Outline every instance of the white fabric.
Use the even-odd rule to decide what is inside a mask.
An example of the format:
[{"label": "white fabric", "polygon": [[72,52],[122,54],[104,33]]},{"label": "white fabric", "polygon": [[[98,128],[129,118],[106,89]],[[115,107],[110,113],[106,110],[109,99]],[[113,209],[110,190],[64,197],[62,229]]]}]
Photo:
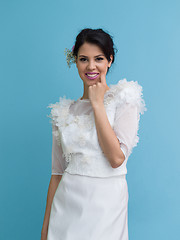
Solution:
[{"label": "white fabric", "polygon": [[129,156],[132,152],[133,147],[135,146],[139,139],[137,135],[138,134],[139,122],[139,115],[138,111],[137,106],[132,106],[131,104],[127,103],[125,104],[124,104],[123,108],[118,106],[116,109],[115,122],[114,127],[114,131],[120,143],[121,150],[124,152],[125,157]]},{"label": "white fabric", "polygon": [[60,102],[47,106],[52,108],[50,116],[52,120],[53,130],[53,145],[52,164],[52,174],[62,174],[66,171],[72,174],[77,174],[95,177],[107,177],[126,174],[127,170],[126,165],[128,158],[132,152],[133,147],[137,146],[139,140],[138,133],[140,114],[143,114],[146,109],[145,107],[145,103],[142,97],[142,87],[135,81],[128,82],[124,79],[119,81],[117,85],[110,85],[110,90],[106,91],[104,98],[104,103],[108,119],[120,143],[120,146],[125,156],[125,160],[121,166],[117,168],[113,168],[104,154],[99,144],[94,118],[94,113],[89,99],[81,100],[79,99],[76,101],[70,99],[60,98]]},{"label": "white fabric", "polygon": [[128,191],[126,179],[126,164],[129,156],[139,140],[138,131],[140,116],[146,110],[144,101],[142,98],[142,87],[135,82],[128,82],[124,79],[119,81],[117,85],[110,85],[110,90],[105,93],[104,99],[104,103],[108,119],[120,143],[120,147],[125,156],[125,162],[119,167],[114,170],[104,155],[99,145],[94,120],[93,111],[89,99],[75,101],[70,99],[60,98],[60,102],[51,105],[52,130],[53,143],[52,144],[52,175],[63,175],[61,180],[58,186],[52,203],[47,240],[128,240],[127,210],[128,202]]},{"label": "white fabric", "polygon": [[47,240],[121,240],[128,240],[127,208],[128,200],[128,192],[126,179],[124,175],[107,178],[101,178],[77,175],[78,174],[70,174],[65,172],[62,177],[57,189],[52,204],[48,232]]},{"label": "white fabric", "polygon": [[[52,134],[52,172],[51,170],[52,175],[62,175],[64,172],[67,166],[67,161],[66,163],[64,156],[63,158],[63,153],[61,145],[59,145],[57,140],[54,134]],[[53,123],[52,126],[52,132],[56,131],[57,129],[57,125],[56,127]]]}]

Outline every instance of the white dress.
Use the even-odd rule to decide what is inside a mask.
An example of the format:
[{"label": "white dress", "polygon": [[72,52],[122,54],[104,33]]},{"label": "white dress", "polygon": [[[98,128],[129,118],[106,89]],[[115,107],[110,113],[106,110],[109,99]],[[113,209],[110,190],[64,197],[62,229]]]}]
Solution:
[{"label": "white dress", "polygon": [[112,168],[108,160],[104,154],[99,144],[96,129],[93,110],[89,99],[77,100],[68,99],[60,97],[60,101],[54,104],[50,104],[48,107],[52,108],[51,112],[53,140],[52,147],[52,175],[63,175],[54,196],[51,208],[49,223],[47,240],[128,240],[128,191],[126,179],[127,170],[126,165],[128,158],[132,152],[133,147],[137,146],[139,140],[138,133],[140,114],[147,110],[145,103],[142,97],[142,87],[136,82],[123,79],[114,85],[110,85],[110,89],[105,92],[104,99],[104,104],[108,119],[119,141],[121,149],[125,156],[125,160],[121,166],[117,168]]}]

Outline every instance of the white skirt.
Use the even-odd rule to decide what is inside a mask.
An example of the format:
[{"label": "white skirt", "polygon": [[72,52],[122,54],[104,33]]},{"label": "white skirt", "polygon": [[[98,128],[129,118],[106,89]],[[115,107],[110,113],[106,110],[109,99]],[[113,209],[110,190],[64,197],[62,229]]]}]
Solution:
[{"label": "white skirt", "polygon": [[84,176],[76,174],[71,174],[65,171],[55,193],[51,208],[49,223],[47,240],[124,240],[128,240],[128,221],[127,217],[128,209],[128,189],[125,175],[108,177],[108,178]]}]

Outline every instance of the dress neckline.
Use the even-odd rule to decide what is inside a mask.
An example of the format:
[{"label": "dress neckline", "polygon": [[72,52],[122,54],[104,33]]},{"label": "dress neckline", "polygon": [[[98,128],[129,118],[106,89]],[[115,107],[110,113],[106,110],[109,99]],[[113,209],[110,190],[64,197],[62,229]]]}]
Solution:
[{"label": "dress neckline", "polygon": [[[71,99],[71,101],[67,108],[68,113],[70,117],[74,116],[74,114],[70,112],[70,109],[71,105],[76,104],[74,103],[79,103],[86,104],[86,102],[89,106],[90,102],[90,99],[79,99],[82,97],[78,98],[77,100],[72,99],[74,100]],[[108,96],[110,95],[108,94],[113,95],[111,94],[115,95],[113,93],[113,89],[111,87],[115,85],[111,84],[108,90],[106,90],[106,92],[104,94],[104,106],[106,107],[112,99],[112,96]],[[93,111],[91,111],[90,114],[84,114],[84,113],[80,115],[75,116],[80,119],[83,118],[87,118],[87,120],[90,116],[92,119],[93,113]]]}]

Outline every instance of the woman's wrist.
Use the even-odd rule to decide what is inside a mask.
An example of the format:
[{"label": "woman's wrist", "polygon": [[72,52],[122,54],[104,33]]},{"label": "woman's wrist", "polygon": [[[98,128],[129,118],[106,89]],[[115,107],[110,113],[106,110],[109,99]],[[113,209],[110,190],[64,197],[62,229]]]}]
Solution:
[{"label": "woman's wrist", "polygon": [[104,106],[104,104],[102,103],[95,103],[97,104],[92,104],[92,107],[94,111],[102,109]]}]

